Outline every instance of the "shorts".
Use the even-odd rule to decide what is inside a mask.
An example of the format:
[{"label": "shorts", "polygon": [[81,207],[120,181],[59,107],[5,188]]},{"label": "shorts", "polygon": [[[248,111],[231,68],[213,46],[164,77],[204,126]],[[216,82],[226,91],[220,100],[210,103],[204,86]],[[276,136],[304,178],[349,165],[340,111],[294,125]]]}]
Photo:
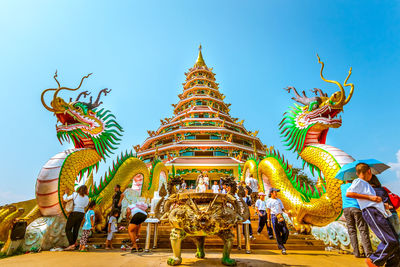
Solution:
[{"label": "shorts", "polygon": [[115,232],[111,232],[107,234],[107,240],[110,241],[113,239],[114,233]]},{"label": "shorts", "polygon": [[146,215],[142,213],[138,212],[139,213],[134,214],[130,221],[130,224],[140,225],[142,223],[147,219],[147,215]]}]

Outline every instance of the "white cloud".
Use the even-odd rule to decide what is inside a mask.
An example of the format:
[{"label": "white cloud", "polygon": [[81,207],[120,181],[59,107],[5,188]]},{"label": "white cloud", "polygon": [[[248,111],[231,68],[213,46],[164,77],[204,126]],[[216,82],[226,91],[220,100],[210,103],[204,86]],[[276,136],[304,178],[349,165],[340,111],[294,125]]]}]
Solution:
[{"label": "white cloud", "polygon": [[396,156],[397,162],[393,163],[391,162],[387,164],[391,167],[390,169],[391,171],[395,171],[396,173],[396,177],[400,179],[400,150],[398,150],[396,154]]}]

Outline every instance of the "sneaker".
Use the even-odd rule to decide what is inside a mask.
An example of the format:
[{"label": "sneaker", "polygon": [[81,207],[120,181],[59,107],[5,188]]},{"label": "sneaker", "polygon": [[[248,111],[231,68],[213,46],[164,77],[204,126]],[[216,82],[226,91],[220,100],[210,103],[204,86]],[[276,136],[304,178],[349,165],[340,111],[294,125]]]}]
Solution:
[{"label": "sneaker", "polygon": [[274,239],[273,235],[270,235],[269,238],[270,240]]},{"label": "sneaker", "polygon": [[284,255],[287,255],[286,251],[287,250],[283,248],[281,252],[283,256]]},{"label": "sneaker", "polygon": [[250,240],[255,240],[256,238],[255,237],[251,235],[250,238]]},{"label": "sneaker", "polygon": [[260,234],[258,231],[257,233],[258,237]]}]

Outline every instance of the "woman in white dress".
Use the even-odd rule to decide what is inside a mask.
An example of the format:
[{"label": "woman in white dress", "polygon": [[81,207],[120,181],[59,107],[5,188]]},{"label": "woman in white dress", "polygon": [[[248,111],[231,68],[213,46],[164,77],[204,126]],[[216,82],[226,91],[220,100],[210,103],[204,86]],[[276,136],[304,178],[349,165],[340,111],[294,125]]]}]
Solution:
[{"label": "woman in white dress", "polygon": [[206,187],[204,183],[203,178],[199,178],[198,180],[198,184],[196,188],[196,192],[201,193],[207,192],[206,191]]}]

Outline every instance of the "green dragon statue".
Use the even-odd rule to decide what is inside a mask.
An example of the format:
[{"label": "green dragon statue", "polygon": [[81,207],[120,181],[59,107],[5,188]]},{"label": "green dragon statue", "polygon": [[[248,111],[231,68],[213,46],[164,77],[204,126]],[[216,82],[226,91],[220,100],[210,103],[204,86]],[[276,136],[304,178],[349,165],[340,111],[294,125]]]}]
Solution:
[{"label": "green dragon statue", "polygon": [[[120,183],[122,191],[132,182],[143,198],[149,199],[153,197],[154,192],[158,186],[159,173],[168,171],[161,161],[154,162],[150,173],[145,163],[129,152],[122,153],[111,165],[108,171],[100,181],[99,185],[93,184],[93,174],[97,172],[101,160],[106,160],[118,146],[123,130],[116,120],[115,116],[108,110],[99,107],[102,103],[100,99],[102,94],[106,95],[112,90],[104,89],[100,91],[95,101],[83,102],[81,98],[86,98],[90,93],[86,91],[81,92],[74,101],[70,99],[69,103],[57,95],[64,91],[78,91],[83,83],[91,74],[83,77],[77,87],[73,89],[61,86],[57,78],[57,71],[54,78],[58,86],[57,88],[50,88],[43,91],[41,97],[41,101],[44,107],[55,115],[60,125],[56,125],[57,137],[60,142],[73,142],[74,148],[59,153],[52,157],[42,168],[38,176],[36,184],[36,200],[31,200],[0,207],[0,218],[4,218],[0,228],[0,241],[7,241],[9,237],[9,230],[12,224],[16,219],[25,220],[30,223],[41,216],[49,217],[62,215],[66,216],[62,197],[66,189],[73,191],[75,186],[84,176],[88,177],[86,184],[89,188],[89,197],[98,203],[95,211],[99,220],[96,229],[102,229],[105,225],[105,216],[110,210],[115,185]],[[44,97],[47,92],[54,92],[50,105],[46,104]]]},{"label": "green dragon statue", "polygon": [[[321,65],[320,75],[323,80],[337,85],[340,90],[329,96],[320,89],[312,90],[317,96],[308,98],[304,91],[301,96],[293,86],[285,89],[289,92],[293,90],[295,95],[292,99],[304,106],[296,104],[285,113],[280,124],[280,130],[284,143],[303,160],[303,168],[307,165],[312,173],[316,172],[318,176],[318,184],[312,187],[300,182],[283,156],[272,147],[268,149],[266,157],[259,163],[252,160],[246,162],[243,170],[244,174],[252,173],[254,177],[259,177],[260,187],[266,190],[272,187],[281,189],[280,198],[292,217],[295,229],[301,232],[310,232],[312,225],[319,226],[324,226],[337,219],[342,213],[342,203],[340,187],[342,181],[336,179],[335,175],[343,165],[354,161],[353,158],[338,148],[325,144],[329,128],[339,128],[342,123],[342,118],[336,116],[343,111],[343,107],[350,101],[354,90],[354,84],[347,83],[351,73],[351,67],[343,85],[336,81],[328,80],[323,77],[324,64],[318,56],[318,61]],[[348,97],[346,97],[344,87],[351,87]]]}]

